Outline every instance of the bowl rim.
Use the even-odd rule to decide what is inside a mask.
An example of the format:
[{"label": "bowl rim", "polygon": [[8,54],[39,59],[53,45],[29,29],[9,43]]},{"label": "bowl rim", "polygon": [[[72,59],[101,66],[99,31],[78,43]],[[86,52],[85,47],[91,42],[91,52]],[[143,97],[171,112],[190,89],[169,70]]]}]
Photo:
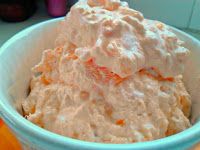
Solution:
[{"label": "bowl rim", "polygon": [[[125,144],[111,144],[99,143],[84,141],[67,137],[62,136],[57,134],[41,128],[27,120],[22,116],[12,107],[6,104],[5,105],[6,99],[4,95],[0,93],[0,115],[8,125],[13,129],[19,131],[28,136],[35,139],[43,141],[43,143],[48,143],[49,145],[56,144],[58,148],[60,147],[65,148],[69,146],[72,147],[78,147],[88,149],[93,149],[97,150],[102,149],[109,150],[111,149],[122,150],[150,149],[172,147],[176,145],[183,144],[184,142],[188,142],[192,140],[196,141],[200,141],[200,122],[198,122],[191,127],[177,134],[157,140],[144,142]],[[0,57],[6,51],[8,46],[24,35],[31,31],[36,29],[41,26],[44,26],[48,24],[55,23],[61,21],[65,17],[59,17],[61,18],[52,19],[38,23],[27,28],[21,31],[16,34],[2,45],[0,49]],[[200,46],[200,41],[184,32],[174,28],[175,27],[169,27],[177,33],[182,35],[192,40]]]}]

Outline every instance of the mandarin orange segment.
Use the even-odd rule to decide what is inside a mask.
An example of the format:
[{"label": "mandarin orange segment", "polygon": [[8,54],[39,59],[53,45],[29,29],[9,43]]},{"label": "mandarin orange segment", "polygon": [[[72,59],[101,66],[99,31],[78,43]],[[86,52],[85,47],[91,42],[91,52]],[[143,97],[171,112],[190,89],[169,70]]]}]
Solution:
[{"label": "mandarin orange segment", "polygon": [[51,80],[46,78],[45,75],[42,75],[41,78],[41,82],[46,85],[49,85],[52,81]]},{"label": "mandarin orange segment", "polygon": [[128,78],[122,78],[118,75],[116,73],[113,77],[114,81],[115,81],[115,85],[118,85],[127,79]]},{"label": "mandarin orange segment", "polygon": [[86,62],[85,63],[86,67],[88,70],[88,71],[90,74],[92,76],[97,80],[99,81],[100,80],[103,82],[107,83],[111,80],[112,80],[116,83],[114,84],[117,85],[121,83],[122,82],[128,78],[122,78],[118,75],[110,71],[109,70],[109,69],[105,67],[101,67],[96,64],[95,63],[93,59],[91,59]]},{"label": "mandarin orange segment", "polygon": [[61,55],[63,51],[63,47],[57,47],[55,50],[56,53],[60,55]]},{"label": "mandarin orange segment", "polygon": [[169,136],[177,133],[178,132],[174,129],[168,128],[168,129],[165,134],[167,136]]},{"label": "mandarin orange segment", "polygon": [[80,94],[80,98],[84,100],[88,100],[89,98],[89,93],[85,91],[81,91]]},{"label": "mandarin orange segment", "polygon": [[190,104],[189,100],[186,96],[182,95],[181,97],[180,95],[180,103],[182,106],[182,110],[185,116],[189,117],[190,115]]},{"label": "mandarin orange segment", "polygon": [[124,126],[125,124],[125,120],[124,119],[120,119],[116,121],[116,125]]}]

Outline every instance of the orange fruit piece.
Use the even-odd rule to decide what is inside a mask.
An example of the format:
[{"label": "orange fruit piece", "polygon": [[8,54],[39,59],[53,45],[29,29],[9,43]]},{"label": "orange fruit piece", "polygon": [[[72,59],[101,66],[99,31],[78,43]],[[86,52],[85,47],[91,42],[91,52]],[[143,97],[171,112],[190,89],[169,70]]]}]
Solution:
[{"label": "orange fruit piece", "polygon": [[123,126],[125,125],[125,120],[124,119],[120,119],[116,121],[117,126],[118,125]]},{"label": "orange fruit piece", "polygon": [[70,59],[75,60],[79,58],[73,53],[72,53],[67,56],[67,60],[72,60]]},{"label": "orange fruit piece", "polygon": [[52,81],[51,80],[46,78],[45,75],[42,75],[41,78],[41,82],[46,85],[49,85]]},{"label": "orange fruit piece", "polygon": [[6,123],[5,125],[1,119],[0,120],[0,134],[1,138],[0,143],[0,149],[3,150],[22,150],[22,148],[19,142],[10,130],[6,125]]},{"label": "orange fruit piece", "polygon": [[93,59],[91,59],[86,62],[85,63],[86,68],[87,68],[90,75],[96,79],[96,80],[101,81],[105,83],[107,83],[111,80],[113,80],[116,86],[117,85],[118,85],[127,79],[128,78],[122,78],[118,75],[112,72],[107,68],[105,67],[101,67],[96,64]]}]

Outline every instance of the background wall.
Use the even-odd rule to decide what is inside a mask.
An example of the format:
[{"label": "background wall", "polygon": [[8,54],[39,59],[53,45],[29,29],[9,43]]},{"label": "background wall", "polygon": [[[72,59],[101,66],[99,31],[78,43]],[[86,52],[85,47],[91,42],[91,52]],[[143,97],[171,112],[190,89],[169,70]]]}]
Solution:
[{"label": "background wall", "polygon": [[126,0],[129,4],[129,6],[133,8],[142,12],[143,12],[144,16],[148,18],[153,19],[159,20],[171,25],[181,28],[185,28],[200,29],[200,0]]},{"label": "background wall", "polygon": [[193,13],[191,19],[190,26],[188,26],[192,29],[196,29],[200,30],[200,0],[196,0],[195,3],[193,10]]}]

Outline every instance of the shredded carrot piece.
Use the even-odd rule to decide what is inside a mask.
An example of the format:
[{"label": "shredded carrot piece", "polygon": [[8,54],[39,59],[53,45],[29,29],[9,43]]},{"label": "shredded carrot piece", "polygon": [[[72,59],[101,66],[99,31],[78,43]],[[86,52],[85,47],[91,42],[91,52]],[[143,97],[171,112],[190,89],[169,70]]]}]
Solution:
[{"label": "shredded carrot piece", "polygon": [[167,78],[162,77],[160,73],[156,68],[152,67],[149,69],[155,73],[152,73],[146,69],[141,69],[139,72],[139,73],[144,74],[155,79],[159,81],[166,81],[173,82],[174,80],[174,78],[172,77],[165,77]]},{"label": "shredded carrot piece", "polygon": [[94,63],[93,59],[88,60],[86,63],[85,61],[85,65],[90,75],[97,80],[101,80],[102,78],[102,77],[99,71],[98,70],[98,66]]},{"label": "shredded carrot piece", "polygon": [[116,121],[116,124],[122,126],[126,125],[125,124],[125,120],[121,119],[120,119]]}]

